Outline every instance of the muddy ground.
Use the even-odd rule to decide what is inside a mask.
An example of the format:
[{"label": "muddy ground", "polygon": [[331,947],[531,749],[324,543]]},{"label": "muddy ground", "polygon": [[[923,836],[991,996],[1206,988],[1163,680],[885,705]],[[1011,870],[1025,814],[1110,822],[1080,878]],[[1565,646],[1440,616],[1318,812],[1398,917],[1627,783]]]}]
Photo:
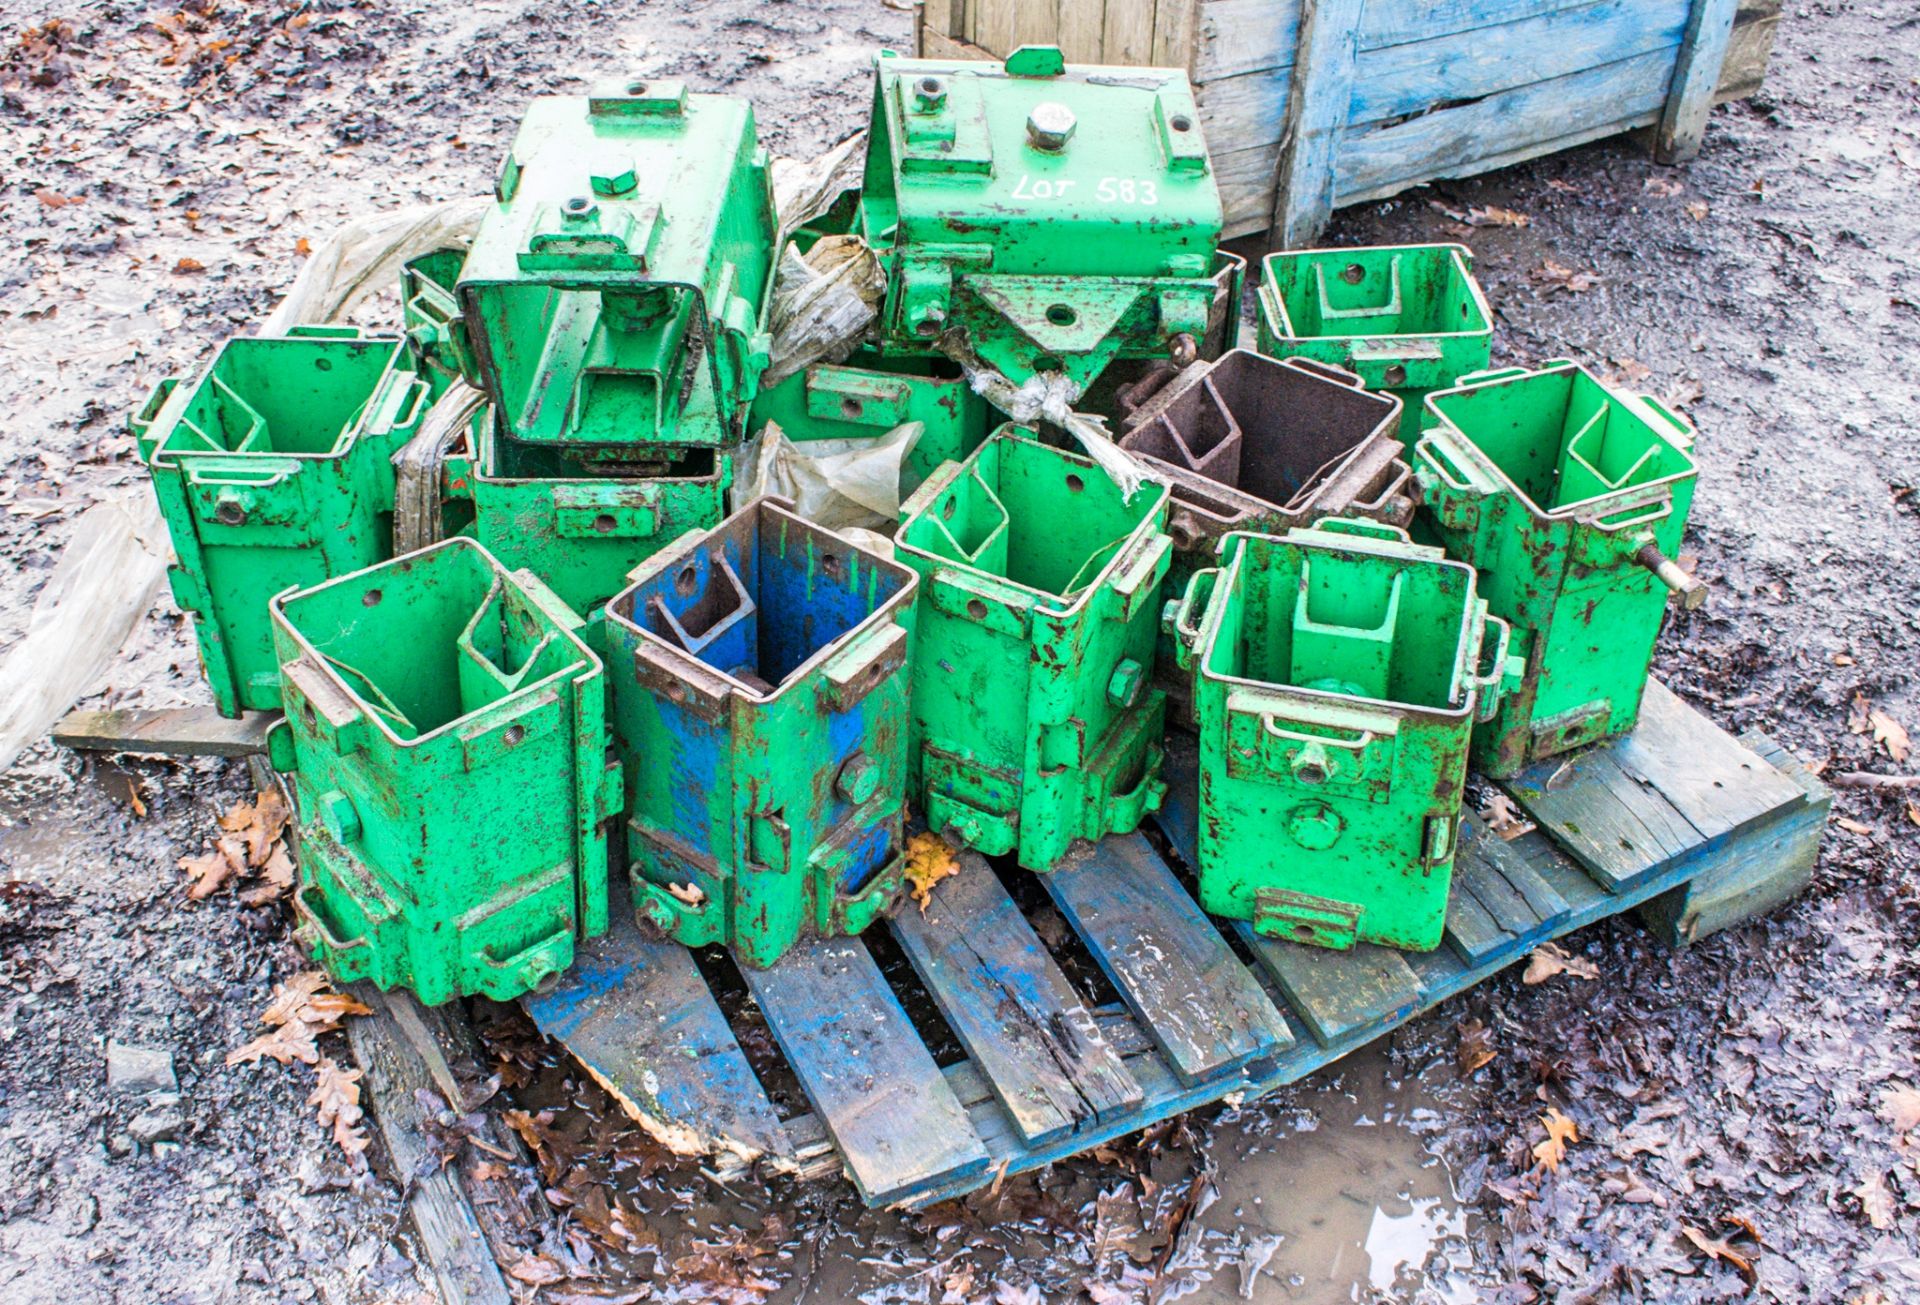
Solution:
[{"label": "muddy ground", "polygon": [[[1575,938],[1600,977],[1527,986],[1512,972],[1335,1068],[1260,1103],[1201,1111],[1145,1137],[921,1215],[865,1214],[839,1184],[718,1187],[606,1115],[606,1102],[506,1013],[486,1024],[505,1109],[562,1106],[543,1138],[544,1182],[572,1202],[553,1228],[527,1230],[525,1277],[571,1275],[540,1294],[738,1300],[1714,1300],[1893,1302],[1920,1299],[1920,1136],[1898,1136],[1899,1087],[1915,1085],[1916,805],[1859,789],[1841,791],[1813,890],[1787,910],[1676,955],[1624,920]],[[68,526],[88,503],[140,488],[124,417],[159,377],[197,367],[220,339],[268,311],[311,243],[359,210],[483,191],[526,98],[634,70],[751,95],[775,152],[809,156],[861,122],[871,48],[910,45],[910,14],[872,0],[683,6],[502,0],[433,6],[374,0],[68,4],[5,2],[0,223],[0,648],[17,636]],[[1913,416],[1920,386],[1920,19],[1892,3],[1790,6],[1764,94],[1716,112],[1699,162],[1669,171],[1623,140],[1340,215],[1330,239],[1369,244],[1460,236],[1457,213],[1509,208],[1528,224],[1470,229],[1506,361],[1582,357],[1682,406],[1697,423],[1703,471],[1687,545],[1715,598],[1663,637],[1659,671],[1729,729],[1763,728],[1815,765],[1901,771],[1861,725],[1868,707],[1920,731],[1920,452]],[[234,765],[86,760],[38,745],[0,780],[0,1297],[19,1303],[428,1300],[390,1171],[356,1172],[312,1116],[310,1069],[222,1063],[252,1033],[274,982],[302,969],[282,906],[185,901],[175,858],[198,850],[247,782]],[[185,625],[164,598],[95,704],[162,706],[204,701]],[[107,1086],[107,1041],[169,1053],[178,1088]],[[1580,1127],[1557,1174],[1541,1173],[1532,1151],[1550,1105]],[[1485,1025],[1494,1058],[1464,1073],[1460,1025]]]}]

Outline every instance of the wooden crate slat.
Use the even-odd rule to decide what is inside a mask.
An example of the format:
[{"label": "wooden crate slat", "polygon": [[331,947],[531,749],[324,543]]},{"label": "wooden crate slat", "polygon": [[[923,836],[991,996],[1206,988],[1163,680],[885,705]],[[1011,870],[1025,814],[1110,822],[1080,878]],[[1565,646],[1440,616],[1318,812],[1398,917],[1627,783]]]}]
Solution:
[{"label": "wooden crate slat", "polygon": [[961,871],[933,887],[925,913],[909,901],[890,917],[891,928],[946,1020],[1028,1144],[1051,1140],[1141,1103],[1141,1091],[1101,1033],[1095,1020],[983,857],[963,854]]},{"label": "wooden crate slat", "polygon": [[574,967],[550,993],[526,995],[521,1003],[542,1033],[564,1044],[633,1117],[681,1154],[732,1153],[744,1159],[785,1156],[792,1148],[774,1110],[689,951],[680,943],[644,934],[627,913],[616,911],[609,933],[580,947]]},{"label": "wooden crate slat", "polygon": [[1418,1007],[1423,986],[1401,953],[1393,949],[1363,943],[1343,952],[1259,936],[1247,922],[1235,922],[1240,935],[1319,1043],[1329,1045],[1360,1031],[1390,1023]]},{"label": "wooden crate slat", "polygon": [[1653,148],[1656,161],[1667,164],[1684,163],[1699,152],[1716,88],[1721,82],[1740,0],[1694,0],[1672,74],[1669,94],[1654,132]]},{"label": "wooden crate slat", "polygon": [[76,710],[67,714],[51,729],[52,742],[71,749],[160,755],[237,757],[265,754],[267,730],[282,717],[278,711],[247,711],[237,718],[222,717],[210,705],[163,709]]},{"label": "wooden crate slat", "polygon": [[1470,965],[1481,965],[1518,945],[1515,936],[1503,928],[1472,894],[1457,884],[1450,890],[1444,936],[1444,943]]},{"label": "wooden crate slat", "polygon": [[1661,793],[1706,838],[1722,837],[1798,796],[1801,790],[1793,780],[1765,762],[1657,682],[1648,683],[1637,728],[1613,747],[1623,770]]},{"label": "wooden crate slat", "polygon": [[1198,0],[1156,0],[1154,7],[1152,61],[1156,66],[1190,69],[1198,18]]},{"label": "wooden crate slat", "polygon": [[864,1199],[875,1206],[907,1199],[931,1185],[984,1173],[989,1158],[958,1100],[863,944],[857,938],[804,939],[770,969],[741,968],[778,1044],[826,1128]]},{"label": "wooden crate slat", "polygon": [[1103,839],[1085,855],[1042,877],[1049,893],[1185,1084],[1193,1084],[1233,1072],[1253,1061],[1269,1058],[1292,1042],[1292,1035],[1269,997],[1143,837],[1136,833]]},{"label": "wooden crate slat", "polygon": [[1290,66],[1294,61],[1303,0],[1205,0],[1200,7],[1197,42],[1191,69],[1192,81],[1201,85],[1224,78]]},{"label": "wooden crate slat", "polygon": [[1678,53],[1692,0],[1605,0],[1413,43],[1363,50],[1357,59],[1348,122],[1350,127],[1429,110],[1450,102],[1479,98],[1570,75],[1640,55],[1656,54],[1669,62]]},{"label": "wooden crate slat", "polygon": [[1551,924],[1572,909],[1565,897],[1542,875],[1513,843],[1491,832],[1477,816],[1470,814],[1463,821],[1463,846],[1472,844],[1477,860],[1498,876],[1522,899],[1537,922]]}]

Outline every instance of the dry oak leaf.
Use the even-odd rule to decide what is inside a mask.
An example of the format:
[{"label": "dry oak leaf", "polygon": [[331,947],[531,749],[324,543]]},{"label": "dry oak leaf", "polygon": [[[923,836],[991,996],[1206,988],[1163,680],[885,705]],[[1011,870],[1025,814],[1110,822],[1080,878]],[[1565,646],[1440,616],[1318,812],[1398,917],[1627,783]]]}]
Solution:
[{"label": "dry oak leaf", "polygon": [[958,873],[959,865],[957,858],[940,837],[932,832],[920,832],[909,840],[904,874],[911,888],[911,895],[925,914],[933,887],[941,880]]},{"label": "dry oak leaf", "polygon": [[1456,1054],[1457,1062],[1462,1073],[1470,1074],[1494,1060],[1497,1055],[1490,1030],[1482,1021],[1470,1020],[1458,1025],[1459,1040]]},{"label": "dry oak leaf", "polygon": [[554,1258],[546,1255],[523,1253],[520,1259],[506,1270],[508,1276],[516,1280],[536,1287],[550,1284],[564,1280],[568,1276]]},{"label": "dry oak leaf", "polygon": [[330,1127],[335,1141],[356,1165],[363,1163],[361,1156],[370,1143],[363,1124],[364,1111],[360,1103],[362,1069],[342,1069],[331,1057],[319,1061],[316,1086],[307,1103],[318,1108],[319,1123]]},{"label": "dry oak leaf", "polygon": [[283,836],[291,816],[278,789],[268,789],[258,793],[253,802],[237,804],[218,820],[222,829],[239,836],[246,848],[246,862],[249,867],[258,869],[266,863],[275,845]]},{"label": "dry oak leaf", "polygon": [[294,1060],[316,1065],[320,1059],[315,1039],[322,1034],[338,1031],[346,1016],[370,1014],[372,1010],[350,995],[327,990],[328,978],[322,971],[312,969],[276,986],[273,997],[260,1017],[272,1030],[230,1053],[225,1060],[229,1066],[268,1056],[286,1065]]},{"label": "dry oak leaf", "polygon": [[1753,1256],[1734,1249],[1730,1244],[1731,1238],[1716,1239],[1689,1225],[1682,1224],[1681,1231],[1690,1243],[1699,1251],[1715,1261],[1724,1261],[1737,1270],[1750,1286],[1757,1280]]},{"label": "dry oak leaf", "polygon": [[1897,763],[1904,763],[1910,754],[1910,741],[1906,729],[1885,712],[1875,709],[1869,712],[1867,719],[1872,731],[1873,740],[1884,747],[1890,757]]},{"label": "dry oak leaf", "polygon": [[1489,796],[1486,804],[1479,813],[1488,825],[1489,829],[1505,841],[1510,841],[1537,828],[1505,793],[1494,791]]},{"label": "dry oak leaf", "polygon": [[1887,1089],[1882,1095],[1879,1113],[1882,1119],[1892,1127],[1896,1135],[1905,1136],[1920,1131],[1920,1091],[1908,1085],[1897,1085]]},{"label": "dry oak leaf", "polygon": [[1895,1206],[1893,1194],[1886,1184],[1884,1172],[1875,1170],[1850,1191],[1860,1200],[1863,1213],[1874,1229],[1884,1231],[1892,1229],[1895,1223]]},{"label": "dry oak leaf", "polygon": [[199,261],[190,257],[181,257],[173,269],[175,273],[180,274],[198,273],[205,271],[205,265]]},{"label": "dry oak leaf", "polygon": [[1875,831],[1874,826],[1843,816],[1835,816],[1834,823],[1847,832],[1862,836],[1872,835]]},{"label": "dry oak leaf", "polygon": [[1572,293],[1585,292],[1605,279],[1595,272],[1578,271],[1549,258],[1543,260],[1541,268],[1533,273],[1533,280],[1546,286],[1548,291],[1562,290]]},{"label": "dry oak leaf", "polygon": [[189,875],[188,898],[195,901],[204,900],[245,871],[245,844],[239,839],[224,837],[217,840],[213,850],[198,857],[180,857],[177,866]]},{"label": "dry oak leaf", "polygon": [[1567,1144],[1580,1140],[1577,1123],[1556,1108],[1551,1107],[1539,1119],[1547,1134],[1546,1138],[1531,1149],[1538,1166],[1550,1172],[1556,1172],[1565,1156]]},{"label": "dry oak leaf", "polygon": [[666,887],[672,896],[684,905],[698,907],[706,901],[706,892],[697,885],[691,884],[684,885],[669,883]]},{"label": "dry oak leaf", "polygon": [[1599,969],[1594,963],[1584,958],[1572,955],[1553,943],[1543,943],[1530,954],[1528,965],[1523,975],[1523,983],[1529,985],[1538,984],[1562,972],[1581,979],[1596,979],[1599,975]]}]

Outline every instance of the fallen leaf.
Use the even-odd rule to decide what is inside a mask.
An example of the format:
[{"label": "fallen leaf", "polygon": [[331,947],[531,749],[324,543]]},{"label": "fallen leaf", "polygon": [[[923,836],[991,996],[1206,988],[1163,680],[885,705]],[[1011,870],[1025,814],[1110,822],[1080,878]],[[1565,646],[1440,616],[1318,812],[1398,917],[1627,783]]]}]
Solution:
[{"label": "fallen leaf", "polygon": [[1907,814],[1910,822],[1920,827],[1920,798],[1908,798],[1905,805]]},{"label": "fallen leaf", "polygon": [[316,1037],[339,1030],[347,1016],[371,1014],[371,1010],[352,996],[328,990],[328,977],[321,971],[312,969],[276,986],[273,996],[260,1019],[273,1030],[228,1054],[225,1062],[229,1066],[270,1057],[285,1065],[295,1060],[308,1064],[320,1063]]},{"label": "fallen leaf", "polygon": [[1692,220],[1705,222],[1710,213],[1710,205],[1705,199],[1689,201],[1684,207],[1684,211]]},{"label": "fallen leaf", "polygon": [[1883,746],[1891,758],[1897,763],[1904,763],[1910,752],[1910,741],[1906,730],[1894,719],[1876,708],[1868,713],[1868,721],[1871,728],[1874,742]]},{"label": "fallen leaf", "polygon": [[1573,955],[1553,943],[1543,943],[1530,954],[1529,962],[1523,976],[1523,983],[1529,985],[1539,984],[1562,972],[1581,979],[1596,979],[1600,974],[1596,964],[1581,957]]},{"label": "fallen leaf", "polygon": [[509,1277],[532,1286],[549,1285],[563,1280],[568,1276],[557,1261],[550,1256],[542,1254],[523,1253],[520,1259],[506,1270]]},{"label": "fallen leaf", "polygon": [[1730,1239],[1716,1239],[1689,1225],[1682,1224],[1681,1229],[1683,1234],[1694,1247],[1714,1261],[1723,1261],[1734,1267],[1751,1286],[1756,1280],[1753,1258],[1730,1247]]},{"label": "fallen leaf", "polygon": [[1486,805],[1478,812],[1487,823],[1490,830],[1505,841],[1510,841],[1537,828],[1505,793],[1495,790],[1490,793]]},{"label": "fallen leaf", "polygon": [[1869,836],[1875,832],[1875,828],[1871,825],[1842,816],[1838,816],[1833,819],[1835,824],[1847,832],[1862,836]]},{"label": "fallen leaf", "polygon": [[1895,1223],[1895,1207],[1893,1195],[1886,1183],[1884,1172],[1875,1170],[1850,1191],[1860,1200],[1863,1213],[1874,1229],[1884,1231],[1892,1229]]},{"label": "fallen leaf", "polygon": [[1848,718],[1848,729],[1852,734],[1865,734],[1871,726],[1870,717],[1873,709],[1870,701],[1864,693],[1856,692],[1851,700]]},{"label": "fallen leaf", "polygon": [[177,866],[189,875],[188,898],[195,901],[203,900],[242,874],[245,868],[244,843],[232,838],[217,839],[214,850],[197,857],[180,857]]},{"label": "fallen leaf", "polygon": [[312,249],[308,238],[302,236],[297,239],[295,245],[295,251],[298,256],[306,257],[311,255]]},{"label": "fallen leaf", "polygon": [[1657,176],[1650,176],[1643,182],[1643,189],[1648,193],[1661,197],[1668,197],[1679,194],[1683,191],[1684,187],[1679,181]]},{"label": "fallen leaf", "polygon": [[1849,654],[1842,652],[1836,652],[1832,658],[1832,664],[1838,667],[1850,666],[1855,664],[1855,659]]},{"label": "fallen leaf", "polygon": [[1652,375],[1651,368],[1631,358],[1615,359],[1613,376],[1628,384],[1638,384]]},{"label": "fallen leaf", "polygon": [[1543,260],[1541,268],[1532,274],[1533,280],[1546,286],[1549,292],[1561,290],[1571,293],[1582,293],[1605,280],[1598,273],[1575,270],[1549,258]]},{"label": "fallen leaf", "polygon": [[1549,1172],[1556,1172],[1565,1157],[1567,1144],[1579,1141],[1577,1123],[1556,1108],[1551,1107],[1539,1119],[1547,1134],[1546,1138],[1532,1148],[1532,1153],[1539,1167]]},{"label": "fallen leaf", "polygon": [[190,257],[180,257],[173,270],[177,274],[186,274],[203,272],[206,266],[197,260]]},{"label": "fallen leaf", "polygon": [[58,209],[66,206],[84,203],[84,197],[64,195],[49,188],[43,187],[35,189],[35,195],[44,206],[51,209]]},{"label": "fallen leaf", "polygon": [[1481,1021],[1471,1020],[1458,1025],[1459,1041],[1455,1057],[1462,1074],[1470,1074],[1494,1060],[1497,1054],[1490,1029]]},{"label": "fallen leaf", "polygon": [[1503,226],[1521,228],[1530,226],[1530,216],[1515,210],[1494,206],[1471,208],[1467,211],[1466,221],[1468,225],[1478,227]]},{"label": "fallen leaf", "polygon": [[923,831],[909,839],[904,875],[911,887],[911,894],[924,914],[929,904],[932,889],[940,880],[958,873],[960,863],[939,835]]},{"label": "fallen leaf", "polygon": [[476,1163],[469,1172],[469,1177],[476,1182],[487,1182],[503,1180],[509,1176],[509,1171],[501,1164],[492,1160],[484,1160]]},{"label": "fallen leaf", "polygon": [[688,906],[698,906],[706,901],[706,893],[699,886],[691,884],[684,885],[669,883],[666,888],[675,899]]},{"label": "fallen leaf", "polygon": [[240,835],[246,846],[246,865],[258,869],[266,863],[276,843],[283,837],[291,815],[277,788],[260,791],[253,802],[237,804],[219,819],[221,829]]},{"label": "fallen leaf", "polygon": [[318,1064],[316,1086],[307,1103],[317,1107],[319,1123],[330,1127],[335,1141],[358,1167],[365,1163],[362,1154],[369,1146],[369,1138],[362,1124],[365,1112],[360,1104],[362,1069],[342,1069],[332,1058],[324,1058]]},{"label": "fallen leaf", "polygon": [[1920,1090],[1904,1085],[1896,1085],[1883,1092],[1879,1111],[1881,1118],[1891,1126],[1897,1135],[1905,1135],[1920,1131]]}]

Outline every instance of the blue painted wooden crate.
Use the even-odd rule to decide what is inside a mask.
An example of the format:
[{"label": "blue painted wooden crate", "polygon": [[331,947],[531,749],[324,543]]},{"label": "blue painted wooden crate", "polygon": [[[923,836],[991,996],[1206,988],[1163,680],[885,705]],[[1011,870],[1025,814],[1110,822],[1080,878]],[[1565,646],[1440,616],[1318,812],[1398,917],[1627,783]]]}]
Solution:
[{"label": "blue painted wooden crate", "polygon": [[1385,197],[1435,179],[1470,175],[1624,131],[1653,127],[1656,157],[1677,163],[1697,152],[1710,105],[1759,90],[1780,14],[1780,0],[1085,0],[1050,6],[1026,0],[929,0],[921,9],[920,48],[947,57],[999,57],[1023,43],[1060,44],[1070,62],[1184,66],[1191,72],[1214,159],[1231,236],[1272,229],[1276,248],[1311,243],[1333,208]]},{"label": "blue painted wooden crate", "polygon": [[[1106,839],[1042,878],[968,854],[922,908],[903,900],[886,927],[912,968],[884,974],[866,937],[806,940],[767,970],[739,970],[779,1048],[781,1065],[761,1065],[798,1084],[806,1104],[777,1109],[710,982],[730,963],[714,952],[701,965],[687,949],[625,921],[590,947],[556,990],[524,1000],[539,1027],[560,1041],[658,1137],[731,1177],[754,1165],[821,1178],[844,1172],[870,1204],[926,1204],[1026,1171],[1232,1094],[1256,1095],[1299,1078],[1524,957],[1541,942],[1637,906],[1661,937],[1685,942],[1774,906],[1807,884],[1828,810],[1827,790],[1765,739],[1734,740],[1655,683],[1634,734],[1522,774],[1503,786],[1539,827],[1505,842],[1470,817],[1451,889],[1444,945],[1424,955],[1365,945],[1340,953],[1267,938],[1203,915],[1187,888],[1195,828],[1191,756],[1173,747],[1159,841],[1141,832]],[[1089,979],[1095,965],[1118,1000],[1102,1003]],[[1048,898],[1066,927],[1036,906]]]}]

